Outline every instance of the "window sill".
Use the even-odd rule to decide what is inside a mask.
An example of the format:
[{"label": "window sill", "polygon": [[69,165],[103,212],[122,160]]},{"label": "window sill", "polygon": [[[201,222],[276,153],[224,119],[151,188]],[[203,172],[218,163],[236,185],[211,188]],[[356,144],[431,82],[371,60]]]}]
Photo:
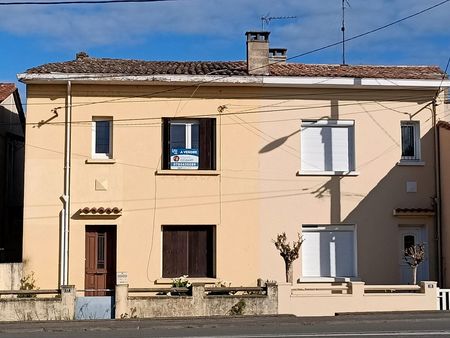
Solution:
[{"label": "window sill", "polygon": [[[217,283],[219,280],[220,279],[209,277],[200,277],[198,278],[188,278],[189,282],[194,283],[213,284]],[[162,285],[172,284],[172,278],[160,278],[156,280],[153,282],[156,284],[164,284]]]},{"label": "window sill", "polygon": [[401,161],[397,162],[397,166],[425,166],[425,162],[424,161],[414,160],[399,160]]},{"label": "window sill", "polygon": [[324,283],[335,282],[337,283],[342,282],[340,283],[355,281],[360,281],[361,279],[357,277],[300,277],[302,278],[298,278],[297,283]]},{"label": "window sill", "polygon": [[295,176],[358,176],[360,172],[352,171],[344,171],[346,172],[340,171],[298,171]]},{"label": "window sill", "polygon": [[86,159],[85,163],[88,164],[112,164],[116,163],[116,159]]},{"label": "window sill", "polygon": [[157,175],[179,175],[186,176],[184,175],[193,176],[218,176],[220,175],[220,171],[214,170],[195,170],[181,169],[169,170],[165,169],[167,170],[158,170],[154,173]]}]

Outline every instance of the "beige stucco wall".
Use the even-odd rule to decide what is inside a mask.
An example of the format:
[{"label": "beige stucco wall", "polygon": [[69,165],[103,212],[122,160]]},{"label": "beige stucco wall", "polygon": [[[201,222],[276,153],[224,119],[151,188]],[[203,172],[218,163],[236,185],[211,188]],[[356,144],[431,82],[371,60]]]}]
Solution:
[{"label": "beige stucco wall", "polygon": [[[216,224],[216,276],[238,285],[252,285],[259,278],[283,281],[283,263],[271,240],[284,230],[292,240],[303,224],[355,224],[357,228],[359,277],[368,283],[398,283],[400,255],[398,233],[400,224],[424,225],[428,232],[430,279],[436,279],[434,217],[401,219],[392,216],[393,207],[429,208],[434,195],[433,142],[431,112],[429,108],[421,109],[433,95],[433,91],[321,89],[201,87],[196,90],[190,87],[169,91],[167,87],[119,85],[79,85],[73,84],[72,166],[72,196],[70,234],[70,283],[82,290],[84,283],[84,233],[86,224],[117,224],[117,271],[128,271],[130,287],[149,286],[161,277],[161,226],[165,224]],[[52,108],[65,106],[66,87],[62,85],[28,85],[28,116],[24,232],[25,271],[35,271],[40,288],[56,287],[58,283],[60,197],[63,193],[64,109],[58,110],[58,116],[49,123],[39,127],[32,124],[53,117]],[[204,176],[192,175],[155,174],[161,167],[161,117],[198,116],[217,117],[217,174]],[[300,166],[300,120],[317,118],[335,118],[355,120],[356,168],[360,175],[353,177],[296,176]],[[91,121],[93,116],[114,116],[113,149],[114,164],[85,163],[91,156]],[[422,155],[425,166],[397,166],[400,156],[400,122],[416,113],[412,119],[421,121]],[[87,220],[73,215],[80,207],[117,206],[123,209],[123,215],[114,220],[97,219]],[[406,181],[417,181],[418,193],[406,193]],[[108,191],[95,191],[95,179],[107,182]],[[294,266],[294,278],[302,277],[300,259]],[[220,114],[218,106],[226,106]]]},{"label": "beige stucco wall", "polygon": [[442,233],[442,248],[443,272],[443,288],[450,288],[450,268],[449,264],[450,260],[450,130],[443,128],[439,128],[439,143],[440,153],[441,199],[441,203],[442,217],[441,221]]},{"label": "beige stucco wall", "polygon": [[428,311],[437,310],[437,304],[438,290],[436,282],[425,282],[420,283],[420,291],[415,291],[389,292],[383,291],[372,293],[366,292],[364,282],[351,282],[348,286],[348,290],[343,293],[321,290],[305,292],[299,294],[295,289],[296,287],[289,284],[280,284],[278,287],[278,314],[293,314],[299,316],[333,316],[338,313],[364,312],[409,311]]}]

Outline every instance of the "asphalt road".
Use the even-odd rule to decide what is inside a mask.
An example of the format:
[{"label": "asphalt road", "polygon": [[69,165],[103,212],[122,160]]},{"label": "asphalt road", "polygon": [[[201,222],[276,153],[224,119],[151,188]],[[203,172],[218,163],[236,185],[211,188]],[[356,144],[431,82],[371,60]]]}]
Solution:
[{"label": "asphalt road", "polygon": [[176,337],[253,338],[286,337],[290,338],[303,337],[450,337],[450,312],[427,312],[425,313],[369,314],[359,315],[344,315],[333,317],[310,318],[287,316],[235,317],[163,319],[84,321],[0,323],[0,337],[16,338],[33,337],[31,338],[52,337],[70,338],[75,337],[115,338],[154,337]]}]

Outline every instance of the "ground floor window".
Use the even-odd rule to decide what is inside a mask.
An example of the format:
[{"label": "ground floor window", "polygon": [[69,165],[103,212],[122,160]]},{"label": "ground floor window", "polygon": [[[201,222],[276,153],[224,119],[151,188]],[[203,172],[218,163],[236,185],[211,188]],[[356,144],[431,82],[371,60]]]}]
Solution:
[{"label": "ground floor window", "polygon": [[190,277],[215,277],[214,265],[215,255],[215,227],[212,225],[165,225],[162,229],[163,234],[162,267],[162,273],[163,277],[172,278],[187,275]]},{"label": "ground floor window", "polygon": [[302,230],[304,241],[302,245],[302,277],[356,277],[356,246],[355,225],[303,225]]}]

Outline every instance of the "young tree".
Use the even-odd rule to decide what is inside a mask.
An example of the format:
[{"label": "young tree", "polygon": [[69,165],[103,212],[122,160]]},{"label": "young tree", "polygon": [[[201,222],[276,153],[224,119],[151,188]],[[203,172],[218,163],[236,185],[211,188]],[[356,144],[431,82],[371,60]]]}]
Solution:
[{"label": "young tree", "polygon": [[277,239],[273,241],[276,248],[279,250],[280,254],[284,260],[285,264],[286,282],[291,283],[293,282],[292,264],[299,256],[299,251],[302,244],[304,240],[298,233],[298,240],[292,242],[292,248],[287,241],[287,237],[285,232],[282,233],[277,235]]},{"label": "young tree", "polygon": [[425,257],[425,248],[423,243],[413,245],[405,249],[403,258],[406,263],[410,266],[412,270],[413,284],[417,284],[417,267],[424,261]]}]

